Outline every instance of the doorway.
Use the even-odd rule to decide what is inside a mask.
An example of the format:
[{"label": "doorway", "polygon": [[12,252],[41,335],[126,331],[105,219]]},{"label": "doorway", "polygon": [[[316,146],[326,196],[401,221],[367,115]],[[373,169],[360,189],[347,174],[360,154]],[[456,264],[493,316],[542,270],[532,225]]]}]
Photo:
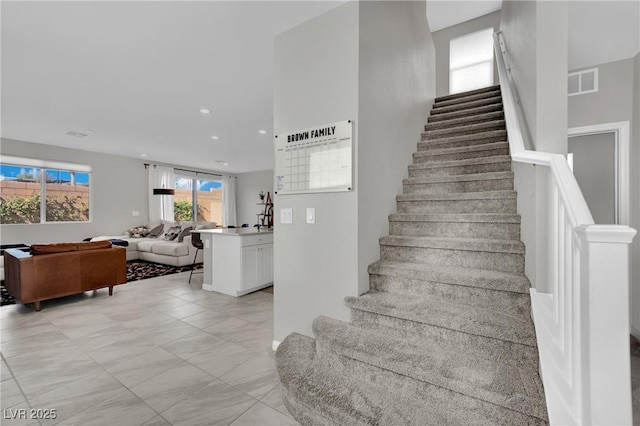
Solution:
[{"label": "doorway", "polygon": [[617,122],[569,129],[568,158],[570,163],[573,156],[573,171],[596,224],[612,224],[629,225],[630,212],[629,191],[629,147],[630,143],[629,122]]}]

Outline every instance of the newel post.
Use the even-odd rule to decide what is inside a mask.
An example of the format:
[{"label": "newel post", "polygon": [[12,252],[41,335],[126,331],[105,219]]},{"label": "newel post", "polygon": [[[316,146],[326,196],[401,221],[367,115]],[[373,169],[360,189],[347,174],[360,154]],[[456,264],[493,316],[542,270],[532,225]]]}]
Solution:
[{"label": "newel post", "polygon": [[599,425],[632,425],[632,413],[629,338],[630,334],[629,289],[630,277],[629,270],[630,244],[636,232],[633,228],[616,225],[592,225],[575,227],[576,235],[580,240],[580,274],[581,298],[579,305],[581,322],[580,351],[582,355],[582,368],[581,372],[583,385],[582,424]]}]

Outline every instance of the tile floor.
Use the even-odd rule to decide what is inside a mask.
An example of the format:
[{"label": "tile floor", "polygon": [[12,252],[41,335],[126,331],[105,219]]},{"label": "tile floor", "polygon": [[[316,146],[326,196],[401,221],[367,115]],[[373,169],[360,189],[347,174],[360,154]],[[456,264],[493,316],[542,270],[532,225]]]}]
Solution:
[{"label": "tile floor", "polygon": [[[188,272],[125,284],[115,288],[111,298],[106,289],[43,303],[41,312],[34,312],[31,306],[13,305],[0,308],[1,382],[1,403],[0,424],[5,425],[59,424],[64,425],[296,425],[281,400],[271,347],[273,335],[273,294],[261,291],[239,298],[235,298],[201,290],[201,276],[194,275],[191,285],[187,284]],[[18,409],[27,409],[26,414],[30,418],[31,410],[56,409],[56,419],[11,419],[22,412]]]}]

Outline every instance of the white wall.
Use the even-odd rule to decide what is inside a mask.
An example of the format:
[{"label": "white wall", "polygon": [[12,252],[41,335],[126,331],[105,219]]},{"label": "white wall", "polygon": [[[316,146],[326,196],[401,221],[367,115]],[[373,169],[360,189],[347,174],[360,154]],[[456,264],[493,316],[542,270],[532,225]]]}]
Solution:
[{"label": "white wall", "polygon": [[[91,223],[61,223],[0,225],[2,236],[2,244],[21,243],[41,243],[79,241],[87,237],[101,235],[122,235],[123,231],[148,221],[147,173],[142,161],[134,159],[66,148],[6,139],[2,139],[1,154],[7,155],[59,161],[89,165],[93,168],[91,184]],[[133,210],[141,212],[139,217],[132,217]]]},{"label": "white wall", "polygon": [[359,135],[358,166],[358,257],[359,292],[363,293],[369,289],[368,265],[379,259],[379,238],[389,233],[388,215],[396,210],[395,195],[402,193],[402,179],[407,177],[410,163],[435,95],[435,48],[425,16],[426,2],[381,2],[361,2],[360,13]]},{"label": "white wall", "polygon": [[[274,340],[281,341],[293,330],[311,336],[311,321],[320,314],[340,319],[349,319],[349,312],[342,301],[345,295],[358,295],[357,222],[357,206],[358,186],[352,192],[275,196],[274,253]],[[350,119],[358,124],[358,59],[359,37],[359,3],[349,2],[275,37],[274,108],[274,134],[312,127],[321,124]],[[280,208],[293,208],[293,225],[282,225],[278,222]],[[304,220],[306,207],[316,207],[316,225],[307,225]],[[359,141],[356,124],[353,139],[354,153],[357,153]]]},{"label": "white wall", "polygon": [[[311,322],[319,315],[348,320],[350,316],[343,300],[348,295],[356,296],[368,289],[367,265],[379,258],[378,238],[388,233],[387,214],[393,211],[395,195],[401,192],[401,180],[405,175],[427,114],[427,107],[435,95],[433,46],[427,24],[424,2],[350,2],[276,37],[275,54],[274,132],[280,133],[347,119],[354,120],[354,188],[352,192],[276,196],[275,254],[275,324],[274,339],[280,341],[293,331],[311,335]],[[279,208],[293,207],[294,225],[281,225],[278,220]],[[304,219],[306,207],[316,207],[317,224],[307,225]]]},{"label": "white wall", "polygon": [[[625,121],[629,121],[631,125],[630,157],[629,161],[630,179],[630,226],[636,229],[640,229],[640,173],[638,165],[640,164],[640,107],[638,103],[640,88],[638,77],[640,65],[640,53],[633,58],[572,70],[570,72],[597,67],[599,75],[599,86],[597,92],[569,97],[568,104],[568,122],[570,128]],[[636,236],[632,245],[633,251],[631,259],[632,275],[633,303],[634,307],[632,322],[636,330],[640,333],[640,237]]]},{"label": "white wall", "polygon": [[[457,37],[492,27],[494,32],[499,31],[501,11],[497,11],[447,28],[436,31],[432,33],[436,56],[436,96],[441,97],[449,94],[449,68],[450,40]],[[494,61],[494,84],[498,84],[499,79],[497,69]]]},{"label": "white wall", "polygon": [[[568,6],[565,1],[551,2],[517,1],[503,0],[500,28],[504,33],[512,76],[524,123],[525,138],[528,148],[547,152],[567,154],[567,122]],[[533,286],[542,291],[546,288],[550,271],[546,266],[548,253],[544,217],[549,196],[546,192],[548,176],[544,170],[528,165],[515,165],[514,170],[514,185],[518,195],[518,211],[522,217],[521,239],[526,244],[525,271]]]},{"label": "white wall", "polygon": [[237,175],[236,198],[236,206],[238,222],[238,226],[247,223],[251,227],[257,223],[257,213],[264,211],[264,206],[257,205],[260,201],[258,195],[262,190],[266,195],[269,191],[273,198],[273,170],[260,171],[247,173],[242,173]]}]

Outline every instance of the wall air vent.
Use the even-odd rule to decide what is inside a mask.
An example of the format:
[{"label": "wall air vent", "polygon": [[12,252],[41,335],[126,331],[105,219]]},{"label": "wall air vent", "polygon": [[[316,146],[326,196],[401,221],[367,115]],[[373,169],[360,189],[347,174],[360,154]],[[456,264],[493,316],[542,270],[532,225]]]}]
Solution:
[{"label": "wall air vent", "polygon": [[595,92],[598,92],[598,68],[589,69],[568,74],[568,95],[571,96]]},{"label": "wall air vent", "polygon": [[74,131],[67,131],[65,134],[65,135],[79,138],[83,138],[89,136],[89,134],[87,133],[78,132]]}]

